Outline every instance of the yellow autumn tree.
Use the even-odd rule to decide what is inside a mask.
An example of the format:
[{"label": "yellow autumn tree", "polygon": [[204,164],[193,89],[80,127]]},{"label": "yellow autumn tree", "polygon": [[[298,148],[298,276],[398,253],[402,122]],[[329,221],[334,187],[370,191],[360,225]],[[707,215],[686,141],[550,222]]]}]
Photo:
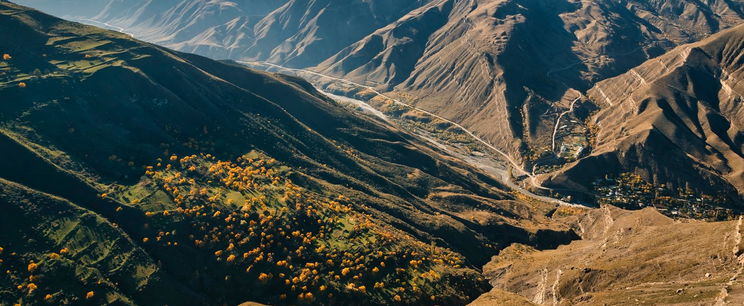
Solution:
[{"label": "yellow autumn tree", "polygon": [[258,277],[258,279],[262,282],[267,282],[270,277],[271,276],[265,273],[260,273]]}]

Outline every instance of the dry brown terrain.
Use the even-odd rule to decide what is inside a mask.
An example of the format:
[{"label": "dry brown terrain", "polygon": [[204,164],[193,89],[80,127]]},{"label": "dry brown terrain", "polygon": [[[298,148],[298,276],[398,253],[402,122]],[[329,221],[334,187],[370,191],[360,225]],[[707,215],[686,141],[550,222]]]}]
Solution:
[{"label": "dry brown terrain", "polygon": [[698,189],[709,190],[711,186],[734,195],[744,190],[744,106],[741,102],[744,91],[742,57],[744,46],[744,26],[739,26],[697,43],[682,46],[664,55],[643,64],[620,76],[599,83],[588,92],[588,96],[603,108],[589,123],[597,129],[595,148],[591,155],[567,167],[563,172],[550,178],[548,185],[580,189],[609,172],[632,171],[643,174],[647,180],[682,188],[688,185]]},{"label": "dry brown terrain", "polygon": [[[647,129],[656,122],[647,112],[630,121],[633,112],[611,110],[604,112],[605,129],[593,144],[592,127],[585,124],[593,111],[610,106],[596,89],[590,90],[597,82],[628,72],[627,79],[637,80],[633,68],[680,45],[698,41],[744,21],[744,3],[740,0],[610,1],[465,0],[345,1],[250,0],[238,1],[179,1],[172,3],[145,0],[107,1],[87,6],[84,1],[21,0],[25,3],[55,14],[133,34],[133,36],[180,50],[221,58],[270,62],[281,65],[312,70],[392,92],[415,106],[458,123],[518,160],[527,169],[540,168],[538,172],[551,172],[593,152],[593,156],[549,179],[548,185],[586,194],[595,178],[632,171],[659,185],[700,188],[712,185],[715,192],[734,198],[742,192],[741,135],[735,117],[740,115],[736,105],[715,113],[700,113],[701,120],[691,113],[655,129]],[[601,89],[608,95],[627,92],[627,82],[620,81]],[[632,122],[636,132],[627,133],[615,119]],[[736,76],[725,76],[732,89],[728,94],[736,93]],[[632,134],[637,140],[621,139]],[[715,101],[707,101],[715,110]]]},{"label": "dry brown terrain", "polygon": [[548,145],[556,115],[553,107],[566,108],[574,96],[569,88],[588,89],[596,81],[619,74],[680,44],[696,41],[742,21],[741,4],[736,1],[712,1],[708,4],[691,1],[588,1],[440,0],[431,2],[343,50],[318,66],[318,70],[384,89],[403,91],[414,95],[418,106],[464,124],[498,146],[509,149],[517,155],[523,143],[537,149]]},{"label": "dry brown terrain", "polygon": [[584,239],[553,250],[540,252],[526,246],[514,245],[496,257],[483,269],[496,289],[471,305],[504,305],[519,300],[514,294],[522,297],[524,302],[546,305],[656,305],[665,304],[688,305],[710,305],[720,302],[730,305],[740,305],[744,300],[744,284],[740,276],[742,269],[741,221],[710,223],[686,220],[672,220],[650,208],[639,211],[625,211],[610,206],[586,212],[574,223]]},{"label": "dry brown terrain", "polygon": [[[32,247],[17,270],[23,273],[28,261],[44,258],[50,247],[26,243],[50,231],[22,224],[33,213],[53,221],[56,212],[35,207],[53,199],[75,219],[90,215],[114,222],[118,236],[125,237],[168,277],[208,301],[286,301],[278,295],[223,286],[233,275],[182,274],[183,264],[170,259],[192,258],[185,253],[161,253],[147,241],[171,235],[168,227],[158,232],[139,226],[154,213],[170,216],[159,205],[176,205],[177,194],[160,193],[140,176],[146,167],[172,157],[206,152],[227,159],[264,151],[285,165],[300,187],[350,202],[354,213],[401,236],[395,242],[449,249],[464,258],[449,271],[465,271],[471,283],[432,281],[429,287],[410,286],[401,303],[466,303],[488,288],[476,269],[491,259],[482,270],[494,288],[471,305],[744,305],[742,219],[717,223],[667,217],[652,207],[633,212],[606,205],[598,209],[579,208],[524,192],[531,182],[588,195],[597,179],[631,171],[655,185],[648,188],[651,195],[660,186],[730,196],[725,206],[737,208],[744,186],[744,74],[744,15],[742,0],[597,0],[458,0],[178,1],[178,5],[155,1],[106,1],[89,7],[78,16],[159,44],[221,58],[250,59],[306,68],[359,83],[362,91],[396,105],[386,94],[416,106],[403,116],[458,125],[462,138],[482,138],[508,154],[494,158],[491,173],[473,157],[492,158],[482,151],[455,153],[388,120],[361,116],[319,92],[300,78],[254,71],[234,63],[218,62],[136,41],[129,36],[70,23],[4,2],[0,24],[13,31],[0,32],[0,50],[13,54],[1,63],[0,93],[13,103],[0,103],[0,146],[10,158],[0,159],[0,179],[7,181],[6,207],[22,207],[8,213],[6,225],[19,219],[21,235],[0,235],[4,247]],[[364,289],[333,281],[335,293],[366,294],[370,304],[384,304],[403,291],[369,282]],[[0,293],[21,300],[15,281],[32,277],[0,277]],[[211,213],[214,232],[240,222]],[[68,0],[47,8],[63,12],[85,1]],[[318,303],[355,300],[357,295],[341,295],[339,301],[326,294]],[[121,294],[120,300],[148,298],[133,290]],[[304,293],[327,294],[320,286],[296,296],[298,301],[309,301]],[[202,256],[223,265],[223,258],[211,249]],[[147,192],[150,202],[123,198]],[[225,193],[224,205],[232,206],[234,193]],[[192,266],[210,273],[208,266],[194,260]],[[359,247],[343,254],[373,253]],[[403,262],[414,267],[421,263],[406,257]],[[331,246],[346,242],[330,236]],[[544,195],[555,190],[529,190]]]}]

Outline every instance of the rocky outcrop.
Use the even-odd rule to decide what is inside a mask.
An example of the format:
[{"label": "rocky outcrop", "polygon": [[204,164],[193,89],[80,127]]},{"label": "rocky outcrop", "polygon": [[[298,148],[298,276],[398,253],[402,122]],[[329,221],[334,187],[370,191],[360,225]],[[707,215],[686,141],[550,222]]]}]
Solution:
[{"label": "rocky outcrop", "polygon": [[[668,116],[664,107],[645,109],[640,117],[633,117],[634,111],[608,104],[607,99],[622,100],[630,81],[639,83],[637,75],[657,68],[632,69],[652,58],[656,58],[680,45],[694,42],[744,21],[744,0],[676,1],[609,0],[587,1],[567,0],[416,0],[336,1],[332,0],[152,1],[106,1],[91,18],[92,7],[77,13],[74,8],[82,6],[79,0],[66,0],[67,8],[49,0],[23,1],[62,15],[77,14],[147,40],[178,49],[220,58],[268,61],[287,66],[307,68],[375,87],[381,91],[396,91],[409,103],[458,123],[531,168],[534,164],[530,158],[545,152],[561,156],[562,145],[571,146],[569,162],[590,153],[588,139],[560,139],[561,117],[588,133],[584,122],[594,108],[582,95],[599,81],[631,71],[621,78],[589,91],[593,101],[607,110],[595,121],[610,126],[599,134],[592,154],[547,179],[547,185],[587,192],[592,179],[621,171],[646,171],[646,179],[676,187],[713,185],[729,194],[742,191],[740,134],[736,134],[738,109],[732,101],[719,105],[711,101],[696,114],[678,108],[683,124]],[[687,81],[716,83],[719,77],[725,80],[722,91],[734,92],[736,76],[714,72],[707,82],[694,75]],[[668,103],[691,105],[693,97],[709,101],[699,89],[684,100]],[[632,121],[635,131],[629,134],[620,126]],[[575,100],[583,115],[572,112]]]},{"label": "rocky outcrop", "polygon": [[555,107],[565,107],[574,98],[569,88],[587,90],[595,82],[621,73],[680,44],[692,42],[742,21],[741,4],[729,1],[713,1],[708,4],[692,1],[580,1],[480,0],[447,1],[439,0],[414,11],[395,22],[371,34],[320,64],[317,68],[325,73],[350,79],[386,90],[395,90],[412,94],[418,106],[463,124],[502,148],[508,148],[516,156],[526,147],[537,148],[547,146],[556,116],[546,116]]},{"label": "rocky outcrop", "polygon": [[734,221],[711,223],[684,220],[676,221],[668,218],[651,208],[630,212],[611,207],[605,207],[581,214],[574,225],[585,239],[548,251],[536,251],[528,247],[515,245],[501,252],[483,269],[495,290],[480,299],[495,298],[508,299],[527,305],[527,301],[540,305],[688,304],[713,304],[719,301],[734,304],[741,302],[742,284],[737,279],[741,270],[737,252],[741,236],[741,221]]},{"label": "rocky outcrop", "polygon": [[677,188],[691,187],[709,192],[722,191],[735,194],[744,190],[744,106],[741,102],[744,91],[742,59],[744,48],[744,25],[724,32],[698,43],[682,46],[667,54],[649,61],[625,74],[599,83],[588,92],[590,98],[605,108],[592,119],[591,124],[597,128],[595,149],[591,156],[579,161],[548,180],[548,184],[579,188],[608,173],[632,171],[641,174],[649,181]]}]

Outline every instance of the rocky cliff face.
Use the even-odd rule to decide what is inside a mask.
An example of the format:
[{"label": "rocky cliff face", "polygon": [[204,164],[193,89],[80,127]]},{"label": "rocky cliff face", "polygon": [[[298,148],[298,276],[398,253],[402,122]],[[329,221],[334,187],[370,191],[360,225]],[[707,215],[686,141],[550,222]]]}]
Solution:
[{"label": "rocky cliff face", "polygon": [[744,91],[742,57],[744,50],[744,27],[740,26],[697,43],[682,46],[666,54],[641,65],[620,76],[601,82],[588,91],[588,96],[604,109],[590,120],[596,128],[596,148],[590,156],[571,165],[562,173],[551,178],[548,183],[576,188],[613,171],[631,171],[644,174],[648,180],[683,188],[691,185],[699,190],[713,186],[727,186],[721,189],[734,194],[744,189],[744,106],[741,102]]},{"label": "rocky cliff face", "polygon": [[517,152],[521,143],[537,149],[547,145],[554,117],[544,116],[555,106],[566,106],[575,95],[568,88],[587,90],[594,82],[623,72],[682,43],[692,42],[742,21],[741,4],[715,0],[707,5],[694,1],[548,1],[500,1],[436,1],[375,32],[319,65],[321,71],[389,89],[413,93],[419,106],[464,124],[493,142]]},{"label": "rocky cliff face", "polygon": [[[512,156],[528,168],[547,173],[592,153],[592,131],[586,120],[593,111],[610,106],[591,94],[598,104],[592,103],[584,94],[599,81],[622,74],[683,44],[694,42],[744,21],[744,2],[739,0],[676,1],[606,0],[593,1],[481,0],[271,1],[112,1],[106,1],[94,15],[91,8],[77,13],[159,44],[212,57],[266,61],[288,66],[306,68],[400,94],[411,104],[459,123]],[[644,168],[658,173],[656,178],[645,175],[647,179],[679,186],[690,184],[700,186],[714,182],[730,193],[741,185],[729,179],[715,179],[719,175],[736,177],[737,136],[726,131],[733,145],[726,145],[726,140],[712,152],[695,155],[695,166],[678,168],[660,164]],[[568,177],[557,176],[549,180],[554,186],[574,188],[582,192],[588,189],[584,171],[563,171]],[[26,3],[65,15],[81,3],[70,0],[68,8],[48,0],[22,0]],[[671,144],[660,134],[652,133],[642,137],[661,151]],[[626,145],[619,151],[637,151],[642,156],[647,147],[631,147],[627,142],[609,141],[607,137],[599,146]],[[687,161],[686,153],[674,156],[655,154],[675,163]],[[612,174],[618,169],[641,169],[620,161],[609,168]],[[593,153],[603,156],[605,148]]]}]

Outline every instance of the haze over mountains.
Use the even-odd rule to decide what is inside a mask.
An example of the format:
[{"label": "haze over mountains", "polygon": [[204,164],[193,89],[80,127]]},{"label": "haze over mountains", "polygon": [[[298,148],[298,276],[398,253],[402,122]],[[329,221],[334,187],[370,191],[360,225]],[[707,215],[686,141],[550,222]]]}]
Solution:
[{"label": "haze over mountains", "polygon": [[88,1],[72,0],[66,3],[31,1],[25,3],[55,14],[75,19],[90,19],[124,29],[143,39],[179,50],[201,54],[216,58],[242,59],[246,58],[267,59],[284,64],[302,66],[314,65],[377,29],[394,21],[422,4],[423,0],[345,1],[324,0],[320,1],[267,1],[263,0],[231,1],[151,1],[147,0],[123,1],[102,1],[91,4],[98,9],[81,11],[75,7],[88,5]]},{"label": "haze over mountains", "polygon": [[[231,0],[21,0],[31,8],[0,0],[0,272],[0,304],[224,305],[251,301],[280,305],[472,305],[739,304],[744,298],[741,214],[744,209],[744,74],[744,1],[526,0]],[[96,26],[70,22],[35,10],[49,13]],[[242,64],[291,75],[254,70]]]},{"label": "haze over mountains", "polygon": [[[485,281],[474,268],[486,262],[493,253],[516,241],[544,249],[578,238],[572,230],[545,217],[555,204],[531,204],[512,195],[509,189],[479,170],[382,121],[355,114],[321,94],[300,78],[264,73],[144,43],[123,34],[69,22],[3,1],[0,6],[0,47],[6,55],[0,65],[0,145],[4,157],[0,161],[3,212],[0,254],[4,269],[0,300],[29,303],[104,303],[147,304],[157,299],[183,305],[188,300],[201,304],[236,303],[251,300],[273,303],[341,303],[362,297],[372,305],[396,299],[408,304],[467,303],[485,290]],[[64,281],[63,274],[80,281]]]},{"label": "haze over mountains", "polygon": [[[415,106],[459,123],[520,162],[524,168],[553,177],[561,173],[586,174],[567,164],[590,155],[595,148],[592,124],[605,124],[606,129],[619,130],[612,122],[592,122],[588,114],[608,105],[603,97],[583,95],[597,82],[623,73],[682,44],[694,42],[744,21],[744,4],[740,1],[527,1],[505,0],[365,1],[164,1],[104,1],[82,10],[77,9],[84,1],[71,1],[62,5],[56,1],[27,0],[21,1],[52,13],[125,31],[145,40],[181,50],[218,58],[269,62],[289,67],[304,68],[388,91]],[[652,164],[621,161],[611,166],[605,174],[614,177],[626,172],[636,172],[652,183],[673,188],[683,186],[702,192],[713,181],[717,192],[729,195],[729,200],[741,202],[742,186],[740,176],[721,167],[712,160],[696,158],[702,167],[715,169],[706,172],[676,169],[668,164]],[[742,155],[736,148],[737,131],[731,131],[732,145],[716,149],[733,164],[739,163]],[[591,191],[590,181],[602,176],[591,173],[581,185],[568,184],[571,195],[583,197]],[[685,156],[708,150],[702,140],[688,146],[677,146]],[[689,185],[681,182],[689,176]],[[666,173],[654,176],[651,172]]]}]

